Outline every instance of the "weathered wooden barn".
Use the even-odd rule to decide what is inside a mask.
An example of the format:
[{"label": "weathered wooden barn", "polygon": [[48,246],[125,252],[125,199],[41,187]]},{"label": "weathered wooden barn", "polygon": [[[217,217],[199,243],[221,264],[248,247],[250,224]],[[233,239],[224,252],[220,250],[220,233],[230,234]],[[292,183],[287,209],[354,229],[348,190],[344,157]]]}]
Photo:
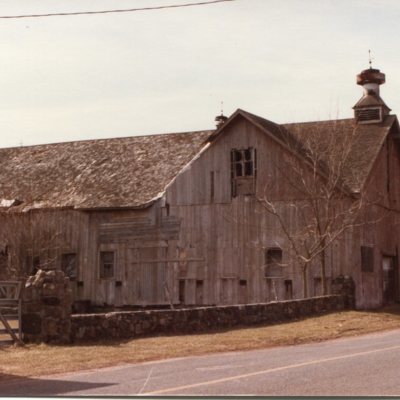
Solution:
[{"label": "weathered wooden barn", "polygon": [[[364,87],[364,94],[354,107],[355,117],[350,119],[279,125],[240,109],[228,118],[220,117],[217,130],[74,142],[0,149],[0,186],[2,269],[13,268],[15,273],[30,273],[38,268],[61,268],[71,277],[75,301],[87,301],[99,305],[200,305],[262,302],[302,297],[306,279],[309,296],[321,294],[324,286],[329,293],[331,280],[342,275],[350,275],[356,283],[356,303],[358,307],[376,307],[388,302],[399,300],[398,255],[400,243],[400,131],[398,121],[379,96],[379,87],[384,81],[384,74],[372,68],[357,75],[358,83]],[[336,229],[324,236],[326,245],[310,262],[304,276],[299,268],[289,242],[298,238],[283,231],[302,224],[300,216],[304,199],[291,180],[299,171],[290,170],[303,162],[306,184],[312,186],[312,176],[326,185],[332,158],[341,170],[335,176],[334,203]],[[321,156],[315,163],[305,143],[311,135],[320,145]],[[339,207],[343,212],[340,225],[337,216]],[[348,214],[356,214],[349,224]],[[308,236],[301,244],[311,240]]]}]

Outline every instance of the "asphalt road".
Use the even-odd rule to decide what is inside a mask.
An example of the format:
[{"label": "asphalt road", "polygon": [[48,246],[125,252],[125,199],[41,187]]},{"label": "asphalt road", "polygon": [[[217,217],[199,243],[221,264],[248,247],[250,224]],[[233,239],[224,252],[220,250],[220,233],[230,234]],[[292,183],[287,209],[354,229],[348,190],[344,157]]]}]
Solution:
[{"label": "asphalt road", "polygon": [[192,357],[108,368],[80,373],[74,373],[0,384],[0,396],[37,396],[132,395],[229,395],[298,395],[315,396],[358,395],[400,395],[400,330],[305,345],[300,345],[244,352],[223,353],[206,356]]}]

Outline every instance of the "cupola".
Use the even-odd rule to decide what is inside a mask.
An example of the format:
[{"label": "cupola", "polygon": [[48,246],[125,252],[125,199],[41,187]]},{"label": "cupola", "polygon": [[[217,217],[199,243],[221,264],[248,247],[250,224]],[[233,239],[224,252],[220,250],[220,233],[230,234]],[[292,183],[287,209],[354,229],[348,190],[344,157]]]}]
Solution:
[{"label": "cupola", "polygon": [[384,102],[381,98],[379,89],[381,84],[385,83],[385,74],[378,69],[373,69],[370,65],[370,68],[362,71],[361,73],[357,75],[357,84],[363,86],[364,92],[362,97],[353,108],[355,112],[355,116],[357,123],[366,124],[379,123],[383,121],[385,115],[388,115],[391,110]]}]

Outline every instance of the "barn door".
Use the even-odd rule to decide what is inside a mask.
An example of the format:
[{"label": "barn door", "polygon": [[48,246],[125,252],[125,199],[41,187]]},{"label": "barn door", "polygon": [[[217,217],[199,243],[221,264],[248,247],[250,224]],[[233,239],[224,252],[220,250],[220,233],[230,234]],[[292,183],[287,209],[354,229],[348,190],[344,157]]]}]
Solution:
[{"label": "barn door", "polygon": [[382,273],[383,278],[382,283],[383,281],[383,301],[385,304],[390,303],[395,301],[396,284],[395,269],[395,257],[383,256],[382,259],[382,267],[383,275]]},{"label": "barn door", "polygon": [[131,266],[132,270],[131,275],[134,280],[130,283],[134,292],[134,304],[149,305],[159,305],[167,303],[172,293],[172,288],[168,285],[169,279],[167,272],[166,253],[166,248],[147,247],[131,250]]}]

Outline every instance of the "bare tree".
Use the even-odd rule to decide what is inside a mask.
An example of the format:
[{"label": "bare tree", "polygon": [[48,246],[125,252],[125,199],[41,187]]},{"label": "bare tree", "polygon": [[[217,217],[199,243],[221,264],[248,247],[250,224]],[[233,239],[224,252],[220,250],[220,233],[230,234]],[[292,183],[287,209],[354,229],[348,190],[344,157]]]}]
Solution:
[{"label": "bare tree", "polygon": [[[279,226],[288,244],[291,259],[301,272],[304,297],[308,297],[308,271],[311,263],[319,263],[323,294],[327,294],[326,275],[326,251],[336,241],[342,238],[345,232],[367,222],[361,216],[366,204],[370,203],[360,189],[360,179],[351,167],[352,159],[352,148],[356,138],[354,129],[350,129],[339,120],[328,124],[316,124],[305,130],[299,125],[291,127],[290,133],[282,129],[282,137],[286,147],[283,158],[275,166],[274,176],[275,181],[265,187],[262,195],[257,198],[262,208],[276,217]],[[285,185],[286,190],[284,195],[276,189],[276,177],[279,177],[280,185]]]},{"label": "bare tree", "polygon": [[1,265],[2,275],[15,278],[25,277],[36,272],[35,270],[40,268],[45,269],[53,268],[61,242],[62,222],[60,211],[42,210],[30,210],[26,212],[11,208],[7,210],[0,211],[0,242],[1,246],[0,253],[2,259]]}]

